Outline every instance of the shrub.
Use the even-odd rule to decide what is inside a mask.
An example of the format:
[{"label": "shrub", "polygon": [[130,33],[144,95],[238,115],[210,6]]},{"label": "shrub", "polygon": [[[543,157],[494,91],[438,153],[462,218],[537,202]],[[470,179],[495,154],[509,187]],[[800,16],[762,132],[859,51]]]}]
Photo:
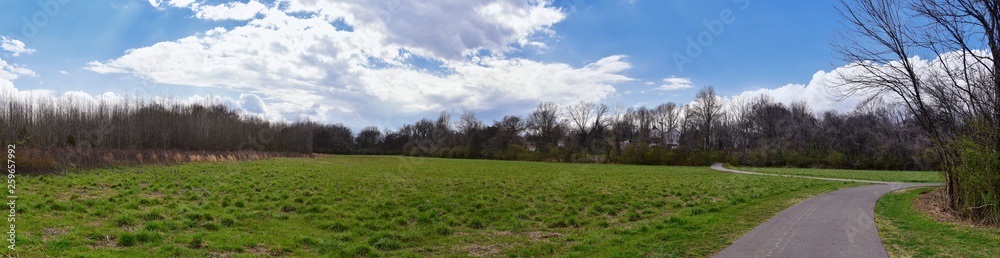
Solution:
[{"label": "shrub", "polygon": [[996,150],[985,147],[965,139],[952,148],[958,148],[956,166],[951,170],[950,177],[952,188],[952,207],[962,215],[989,223],[1000,224],[1000,208],[998,204],[1000,200],[1000,153]]}]

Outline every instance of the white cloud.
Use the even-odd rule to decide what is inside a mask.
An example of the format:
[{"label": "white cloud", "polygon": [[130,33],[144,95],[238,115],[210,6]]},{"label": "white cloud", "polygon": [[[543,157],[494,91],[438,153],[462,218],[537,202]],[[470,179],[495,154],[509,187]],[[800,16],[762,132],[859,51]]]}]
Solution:
[{"label": "white cloud", "polygon": [[[889,93],[880,95],[875,91],[860,91],[848,96],[842,90],[849,86],[844,83],[844,76],[854,76],[867,73],[868,70],[849,64],[828,72],[824,71],[817,71],[808,84],[790,84],[775,88],[768,88],[742,92],[733,97],[747,99],[761,95],[769,95],[779,102],[786,104],[797,102],[802,102],[814,112],[822,112],[831,110],[843,113],[854,111],[859,105],[865,103],[874,96],[878,97],[879,103],[892,104],[898,104],[902,101],[899,96]],[[954,62],[961,62],[962,50],[945,53],[933,60],[923,59],[918,56],[911,57],[909,60],[923,81],[940,80],[944,77],[945,66],[941,65],[942,60],[950,64],[949,67],[961,67]],[[892,70],[891,66],[898,65],[898,62],[893,62],[880,67],[886,71]],[[978,56],[987,56],[982,52],[978,52]],[[933,78],[936,76],[943,76],[940,78]]]},{"label": "white cloud", "polygon": [[258,114],[264,114],[268,113],[266,106],[263,101],[260,97],[254,94],[241,94],[239,103],[242,109],[248,112]]},{"label": "white cloud", "polygon": [[663,84],[655,89],[659,90],[663,90],[667,91],[672,90],[688,89],[693,87],[693,84],[690,78],[683,78],[672,77],[663,79]]},{"label": "white cloud", "polygon": [[267,9],[267,6],[255,0],[247,3],[234,2],[211,6],[200,6],[196,7],[196,17],[201,19],[218,20],[237,20],[241,21],[245,20],[249,20],[253,18],[258,14]]},{"label": "white cloud", "polygon": [[4,60],[0,58],[0,86],[9,87],[13,87],[13,81],[23,76],[36,76],[35,72],[23,66],[8,63]]},{"label": "white cloud", "polygon": [[157,8],[166,7],[162,4],[166,4],[173,7],[182,7],[180,8],[196,5],[195,0],[148,0],[151,5]]},{"label": "white cloud", "polygon": [[61,70],[60,69],[59,73],[64,75],[68,75],[69,73],[67,71]]},{"label": "white cloud", "polygon": [[[532,45],[531,37],[550,35],[549,26],[565,18],[559,10],[544,5],[515,0],[499,1],[485,5],[473,1],[444,0],[401,3],[395,6],[381,1],[357,1],[337,2],[288,0],[262,11],[244,25],[229,29],[217,28],[197,35],[130,50],[120,57],[102,62],[90,62],[85,69],[100,73],[128,73],[160,83],[223,88],[258,94],[267,112],[282,114],[285,118],[306,117],[322,121],[343,122],[357,121],[409,114],[430,114],[446,109],[475,110],[506,109],[522,113],[541,101],[554,101],[563,105],[583,100],[598,101],[615,92],[613,85],[633,79],[621,74],[631,67],[625,56],[609,56],[581,67],[516,58],[506,58],[503,53],[517,50],[519,46]],[[441,67],[414,67],[409,63],[416,58],[429,60]],[[353,31],[338,30],[331,22],[339,20],[351,26]],[[170,4],[200,9],[196,4]],[[478,54],[481,49],[493,54]]]},{"label": "white cloud", "polygon": [[36,52],[36,49],[27,48],[24,43],[16,39],[7,38],[6,36],[0,36],[0,48],[11,53],[12,56],[16,57],[22,54],[32,54]]},{"label": "white cloud", "polygon": [[[329,23],[339,19],[352,26],[362,26],[370,33],[380,34],[388,45],[405,48],[422,56],[458,60],[485,50],[498,54],[519,50],[515,47],[533,46],[546,49],[546,44],[531,38],[537,34],[554,35],[551,26],[565,19],[566,15],[556,7],[547,5],[547,1],[504,0],[485,3],[478,1],[453,0],[405,1],[380,1],[358,0],[336,1],[294,0],[282,0],[274,4],[272,10],[280,8],[283,13],[314,14]],[[172,7],[189,9],[195,12],[198,18],[216,20],[249,20],[260,14],[268,13],[266,6],[255,0],[248,3],[233,2],[212,6],[201,5],[191,0],[150,0],[150,4],[159,9],[165,3]]]},{"label": "white cloud", "polygon": [[129,73],[126,70],[118,68],[113,67],[100,62],[94,61],[90,61],[83,69],[91,71],[102,74],[112,74]]}]

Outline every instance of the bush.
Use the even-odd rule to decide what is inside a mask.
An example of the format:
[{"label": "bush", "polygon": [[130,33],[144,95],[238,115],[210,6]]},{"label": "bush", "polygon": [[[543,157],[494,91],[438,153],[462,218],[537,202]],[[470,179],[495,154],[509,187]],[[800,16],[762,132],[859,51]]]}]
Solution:
[{"label": "bush", "polygon": [[952,148],[957,148],[957,156],[956,165],[951,171],[949,180],[952,185],[951,200],[953,208],[961,215],[992,224],[1000,224],[1000,208],[998,204],[1000,200],[1000,154],[997,150],[982,146],[972,141],[964,140]]}]

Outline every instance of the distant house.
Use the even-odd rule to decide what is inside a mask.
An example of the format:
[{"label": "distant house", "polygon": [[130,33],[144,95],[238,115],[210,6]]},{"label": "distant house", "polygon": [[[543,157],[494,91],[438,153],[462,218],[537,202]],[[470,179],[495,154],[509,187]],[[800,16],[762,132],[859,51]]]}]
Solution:
[{"label": "distant house", "polygon": [[665,142],[667,147],[668,146],[672,148],[675,148],[679,146],[680,132],[675,129],[671,129],[666,133],[665,138]]},{"label": "distant house", "polygon": [[[654,126],[649,132],[648,143],[649,146],[662,146],[673,149],[679,147],[680,132],[675,129],[671,129],[666,132],[665,133],[658,128]],[[618,147],[624,148],[634,143],[641,142],[641,141],[633,138],[631,139],[627,139],[618,142]],[[606,143],[610,145],[615,143],[614,141],[609,141]]]},{"label": "distant house", "polygon": [[525,143],[525,149],[531,152],[533,152],[537,150],[537,145],[535,143],[529,142],[527,143]]},{"label": "distant house", "polygon": [[662,143],[665,147],[676,148],[679,144],[680,132],[675,129],[670,129],[665,133],[656,127],[654,126],[650,133],[650,146],[658,146]]},{"label": "distant house", "polygon": [[663,135],[661,130],[654,126],[650,132],[649,135],[649,145],[652,146],[658,146],[662,143],[663,143],[662,135]]}]

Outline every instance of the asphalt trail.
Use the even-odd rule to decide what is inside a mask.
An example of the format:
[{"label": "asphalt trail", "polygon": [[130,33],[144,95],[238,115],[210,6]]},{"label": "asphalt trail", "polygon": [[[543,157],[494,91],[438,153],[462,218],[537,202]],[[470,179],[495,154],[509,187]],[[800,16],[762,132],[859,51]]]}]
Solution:
[{"label": "asphalt trail", "polygon": [[715,255],[713,257],[889,257],[878,234],[874,216],[875,203],[883,195],[896,190],[915,187],[944,186],[940,183],[907,183],[827,178],[804,176],[766,174],[728,169],[721,164],[716,164],[711,167],[719,171],[744,174],[803,178],[822,180],[870,183],[877,185],[865,186],[843,189],[814,197],[799,203],[779,213],[764,223],[758,226]]}]

